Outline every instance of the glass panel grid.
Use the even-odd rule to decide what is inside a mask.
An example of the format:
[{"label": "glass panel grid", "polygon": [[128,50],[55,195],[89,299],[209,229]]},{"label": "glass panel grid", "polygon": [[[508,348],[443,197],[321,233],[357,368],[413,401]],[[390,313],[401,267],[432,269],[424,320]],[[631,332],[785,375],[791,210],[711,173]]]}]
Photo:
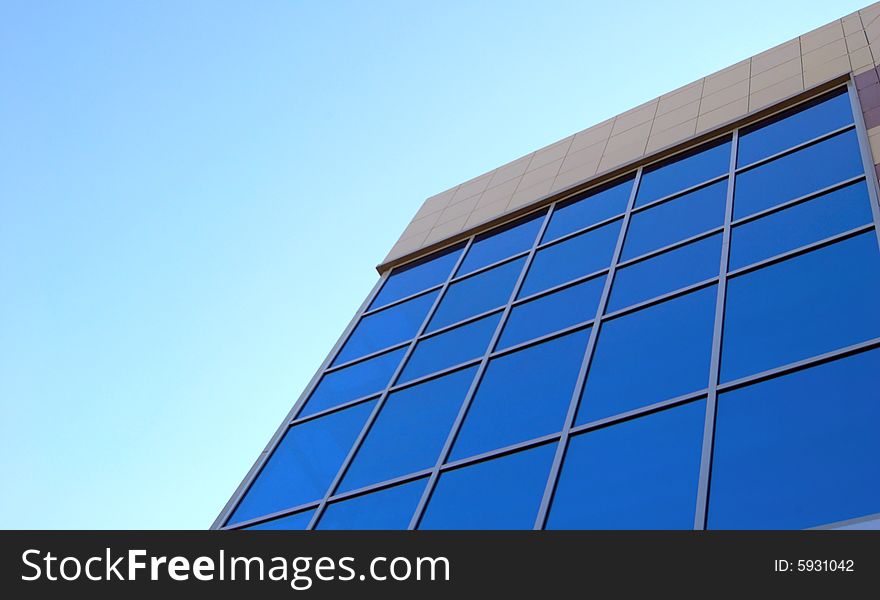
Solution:
[{"label": "glass panel grid", "polygon": [[[557,204],[552,204],[544,214],[535,218],[541,222],[540,228],[531,249],[521,254],[502,259],[498,263],[482,266],[468,275],[471,276],[522,257],[522,267],[505,306],[492,309],[500,312],[500,318],[491,341],[482,357],[475,359],[474,365],[478,366],[476,375],[444,448],[436,464],[432,469],[406,475],[393,480],[373,484],[359,490],[347,491],[340,494],[336,490],[357,449],[370,428],[385,399],[391,391],[405,387],[397,382],[406,359],[410,356],[418,341],[427,335],[427,325],[431,320],[451,283],[457,280],[453,277],[460,267],[474,241],[473,237],[467,241],[463,252],[457,255],[457,264],[451,268],[446,280],[438,287],[428,288],[416,291],[406,298],[399,298],[392,302],[385,302],[386,306],[426,292],[431,288],[439,291],[437,300],[429,311],[417,335],[406,346],[405,357],[383,392],[363,430],[323,500],[313,505],[305,506],[291,507],[289,513],[300,513],[314,510],[314,516],[309,528],[314,528],[319,521],[329,502],[340,502],[349,497],[359,496],[369,491],[381,490],[396,485],[428,476],[428,482],[421,500],[410,523],[410,528],[417,527],[425,512],[429,507],[431,495],[435,489],[441,474],[453,468],[458,469],[468,464],[494,460],[513,451],[545,444],[555,446],[556,455],[550,470],[550,474],[535,524],[538,529],[544,527],[552,502],[552,497],[564,460],[564,449],[571,434],[587,431],[595,427],[613,427],[616,422],[625,422],[634,418],[640,418],[641,412],[649,414],[702,397],[706,399],[706,412],[707,432],[710,423],[714,424],[718,394],[732,385],[719,381],[720,365],[720,336],[724,315],[725,296],[728,270],[727,265],[730,246],[732,225],[753,220],[763,216],[762,213],[733,221],[733,190],[736,174],[741,171],[760,168],[761,162],[743,167],[736,168],[736,163],[738,131],[734,131],[732,139],[727,136],[727,142],[706,144],[716,153],[718,146],[730,148],[730,166],[727,172],[718,174],[715,179],[722,180],[727,177],[728,194],[723,234],[724,243],[720,263],[722,267],[713,281],[704,282],[700,287],[711,284],[713,289],[718,288],[717,297],[715,327],[712,344],[710,373],[705,387],[689,393],[687,397],[671,398],[641,409],[604,418],[598,421],[575,424],[574,419],[590,364],[600,338],[599,332],[606,317],[613,318],[620,318],[622,314],[641,310],[661,300],[653,298],[637,305],[618,310],[612,314],[608,302],[618,265],[626,263],[620,253],[625,242],[631,214],[648,209],[655,204],[653,202],[634,210],[635,199],[638,191],[643,169],[639,167],[634,178],[630,176],[628,181],[633,182],[632,191],[624,214],[610,266],[603,271],[582,276],[572,281],[583,281],[594,277],[599,273],[605,273],[605,288],[601,296],[596,318],[588,324],[583,322],[578,325],[588,329],[590,337],[583,360],[583,365],[572,398],[567,419],[561,431],[537,439],[527,440],[477,456],[447,463],[454,442],[461,427],[475,391],[486,370],[487,364],[491,358],[526,347],[569,332],[565,331],[547,334],[537,340],[525,341],[511,349],[496,349],[500,335],[514,307],[534,298],[549,296],[548,292],[534,293],[532,297],[515,300],[522,290],[525,278],[533,261],[542,238],[545,246],[549,237],[546,233],[549,222],[553,219]],[[703,442],[703,455],[701,465],[700,482],[694,526],[699,529],[705,527],[707,518],[708,492],[707,486],[711,456],[712,439],[710,435],[706,435]],[[752,378],[756,381],[777,376],[775,372],[770,374],[765,372],[748,376],[734,383],[738,386],[747,385]],[[580,230],[572,229],[561,238],[567,239],[575,237],[584,231],[601,228],[605,222],[589,225]],[[862,351],[880,346],[880,338],[864,341],[857,351]],[[443,371],[427,375],[423,379],[428,380],[444,375],[453,370],[464,368],[463,365],[456,365]],[[864,227],[876,230],[877,209],[873,205],[876,201],[872,186],[871,191],[872,212],[874,216],[873,223]],[[472,316],[446,329],[451,329],[487,316],[488,312]],[[671,291],[665,295],[665,300],[692,291],[686,288]],[[768,163],[780,156],[795,152],[797,148],[779,152],[763,160]],[[651,254],[658,254],[673,247],[684,245],[684,242],[675,242],[668,247],[655,250]],[[776,204],[789,205],[796,204],[799,200],[790,200],[784,197],[785,202]],[[828,360],[828,356],[824,354],[821,358],[806,359],[806,362]],[[574,285],[571,281],[560,285],[550,291]],[[705,184],[698,184],[686,190],[672,194],[668,197],[697,188]],[[824,135],[830,138],[849,128]],[[809,142],[801,143],[799,147],[805,147],[817,142],[813,140]],[[770,213],[779,210],[779,205],[764,212]],[[865,178],[863,174],[850,179],[854,181]],[[627,185],[627,176],[621,180],[621,186]],[[660,205],[668,199],[662,198],[655,203]],[[849,352],[853,349],[843,349],[835,352]],[[859,140],[863,145],[865,136],[861,135]],[[673,164],[675,159],[667,159],[668,164]],[[379,305],[377,300],[372,301],[374,307]],[[786,368],[781,366],[780,374]],[[764,265],[759,263],[754,269]],[[561,239],[554,243],[563,243]],[[272,518],[277,518],[277,512]],[[351,362],[357,363],[360,359]]]}]

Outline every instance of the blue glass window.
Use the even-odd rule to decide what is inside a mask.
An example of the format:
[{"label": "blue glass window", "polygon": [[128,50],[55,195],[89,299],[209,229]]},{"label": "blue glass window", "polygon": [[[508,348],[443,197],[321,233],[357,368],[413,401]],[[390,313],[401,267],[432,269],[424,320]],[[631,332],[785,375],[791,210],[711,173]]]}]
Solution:
[{"label": "blue glass window", "polygon": [[877,308],[880,297],[880,257],[876,234],[872,231],[729,280],[724,328],[721,379],[728,381],[817,355],[869,339],[880,335],[880,312]]},{"label": "blue glass window", "polygon": [[880,512],[880,438],[877,434],[880,412],[877,390],[877,375],[880,371],[880,351],[874,350],[722,394],[719,398],[708,521],[709,527],[716,529],[789,529],[806,528]]},{"label": "blue glass window", "polygon": [[340,486],[340,491],[349,491],[418,471],[434,466],[472,382],[477,368],[473,367],[452,373],[390,394],[353,460]]},{"label": "blue glass window", "polygon": [[292,427],[288,430],[230,518],[230,524],[254,518],[321,499],[326,492],[375,405],[375,401],[369,401]]},{"label": "blue glass window", "polygon": [[452,461],[553,433],[561,430],[570,402],[589,336],[589,329],[585,329],[493,359],[489,364],[469,409],[452,451]]},{"label": "blue glass window", "polygon": [[590,192],[586,196],[570,200],[559,204],[555,209],[542,240],[545,243],[608,219],[617,215],[622,215],[625,211],[632,189],[633,178],[631,177],[621,182],[617,182]]},{"label": "blue glass window", "polygon": [[526,258],[520,258],[452,283],[447,290],[430,322],[429,330],[432,331],[503,305],[507,303],[524,264]]},{"label": "blue glass window", "polygon": [[619,234],[621,221],[616,221],[609,224],[541,249],[536,253],[519,295],[521,298],[606,268],[610,265]]},{"label": "blue glass window", "polygon": [[418,529],[531,529],[534,524],[547,481],[556,446],[549,444],[443,473],[440,478]]},{"label": "blue glass window", "polygon": [[440,284],[444,282],[448,277],[460,255],[463,245],[458,245],[405,266],[394,269],[373,301],[370,308],[374,309]]},{"label": "blue glass window", "polygon": [[406,347],[395,350],[343,368],[324,375],[298,416],[303,417],[382,391],[386,387],[405,353]]},{"label": "blue glass window", "polygon": [[531,249],[547,211],[543,211],[538,214],[516,222],[502,229],[477,236],[462,263],[457,274],[460,276],[519,253]]},{"label": "blue glass window", "polygon": [[700,147],[652,167],[645,169],[640,182],[636,200],[636,206],[641,206],[721,175],[729,170],[731,143],[728,139],[722,142]]},{"label": "blue glass window", "polygon": [[248,530],[306,530],[314,514],[315,510],[313,509],[278,518],[247,527],[241,528]]},{"label": "blue glass window", "polygon": [[539,337],[594,318],[596,313],[605,282],[605,276],[600,276],[518,305],[512,308],[498,345],[500,349]]},{"label": "blue glass window", "polygon": [[420,340],[406,365],[400,378],[401,382],[409,381],[482,356],[486,351],[502,314],[499,312],[430,337]]},{"label": "blue glass window", "polygon": [[319,530],[402,530],[407,529],[426,485],[427,479],[422,479],[329,504],[316,527]]},{"label": "blue glass window", "polygon": [[849,97],[844,90],[833,93],[832,97],[825,96],[783,113],[769,122],[745,130],[741,133],[738,143],[738,166],[744,166],[850,124],[853,120]]},{"label": "blue glass window", "polygon": [[692,529],[694,525],[705,415],[705,401],[700,400],[572,437],[568,448],[547,524],[547,529]]},{"label": "blue glass window", "polygon": [[616,273],[608,308],[611,312],[717,276],[720,268],[722,235],[719,233],[622,268]]},{"label": "blue glass window", "polygon": [[599,334],[595,355],[589,370],[577,418],[578,424],[594,421],[706,388],[709,380],[709,367],[717,290],[715,285],[605,322]]},{"label": "blue glass window", "polygon": [[861,181],[830,193],[740,225],[733,227],[730,261],[730,269],[736,269],[846,231],[870,222],[872,217],[866,183]]},{"label": "blue glass window", "polygon": [[333,363],[341,364],[408,340],[414,337],[439,293],[435,291],[417,297],[397,305],[363,317],[353,331]]},{"label": "blue glass window", "polygon": [[863,169],[856,131],[850,130],[836,136],[743,172],[737,175],[734,196],[734,218],[738,219],[819,190],[863,173]]},{"label": "blue glass window", "polygon": [[706,231],[723,225],[728,180],[724,180],[631,215],[622,256],[622,260],[627,260]]}]

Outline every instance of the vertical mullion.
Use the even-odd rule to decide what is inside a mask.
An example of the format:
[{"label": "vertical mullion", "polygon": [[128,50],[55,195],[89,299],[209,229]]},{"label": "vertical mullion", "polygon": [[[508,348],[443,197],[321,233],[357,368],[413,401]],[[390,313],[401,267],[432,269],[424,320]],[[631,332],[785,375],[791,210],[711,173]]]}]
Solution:
[{"label": "vertical mullion", "polygon": [[700,470],[694,524],[694,529],[701,530],[706,528],[709,492],[714,444],[714,438],[718,399],[718,388],[720,376],[720,367],[728,267],[729,261],[735,178],[739,133],[739,129],[733,131],[731,150],[728,185],[726,200],[723,237],[714,321],[713,338],[711,352],[708,391],[704,428]]},{"label": "vertical mullion", "polygon": [[539,530],[544,528],[554,492],[556,488],[570,435],[576,416],[587,373],[591,364],[601,324],[601,319],[606,310],[615,273],[621,257],[626,234],[643,172],[643,168],[639,167],[633,180],[633,185],[624,215],[608,273],[599,302],[582,363],[576,381],[554,458],[547,481],[533,529]]},{"label": "vertical mullion", "polygon": [[511,310],[513,302],[516,298],[529,271],[538,247],[556,207],[557,203],[552,203],[549,208],[542,224],[530,249],[520,274],[512,290],[492,337],[478,366],[474,378],[445,442],[437,461],[434,466],[425,489],[415,511],[408,528],[412,530],[417,528],[425,512],[427,505],[439,479],[440,469],[446,461],[469,409],[476,391],[479,386],[488,364],[490,356],[496,346]]},{"label": "vertical mullion", "polygon": [[363,427],[314,513],[307,529],[314,529],[325,511],[329,499],[335,492],[383,406],[392,388],[397,381],[418,342],[420,337],[425,330],[442,300],[451,282],[473,243],[473,235],[467,242],[456,262],[439,291],[435,300],[407,348],[402,358],[367,419]]},{"label": "vertical mullion", "polygon": [[865,174],[873,220],[876,235],[880,244],[880,190],[878,190],[878,182],[877,171],[873,161],[880,160],[880,157],[872,157],[865,123],[856,87],[851,76],[847,84],[847,90],[850,100],[850,104],[853,115],[861,157]]}]

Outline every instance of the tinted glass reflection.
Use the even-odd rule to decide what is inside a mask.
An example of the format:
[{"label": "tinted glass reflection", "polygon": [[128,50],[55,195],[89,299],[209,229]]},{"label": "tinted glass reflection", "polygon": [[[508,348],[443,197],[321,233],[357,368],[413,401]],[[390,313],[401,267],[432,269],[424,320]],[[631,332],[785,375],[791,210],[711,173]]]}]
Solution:
[{"label": "tinted glass reflection", "polygon": [[495,230],[476,238],[464,259],[457,275],[463,275],[485,266],[527,250],[532,247],[545,215],[545,210],[538,214],[519,221],[500,230]]},{"label": "tinted glass reflection", "polygon": [[427,480],[421,479],[367,494],[329,504],[316,527],[319,530],[402,530],[407,529],[424,490]]},{"label": "tinted glass reflection", "polygon": [[605,276],[600,276],[518,305],[512,308],[498,345],[499,349],[507,347],[539,337],[594,318],[605,283]]},{"label": "tinted glass reflection", "polygon": [[559,431],[566,415],[589,336],[589,329],[573,333],[493,359],[489,364],[473,400],[452,451],[452,461]]},{"label": "tinted glass reflection", "polygon": [[816,191],[863,173],[863,169],[856,131],[850,130],[834,137],[748,170],[737,175],[736,179],[733,217],[737,219]]},{"label": "tinted glass reflection", "polygon": [[555,209],[542,240],[545,243],[613,217],[624,213],[631,193],[633,178],[631,177],[621,182],[589,192],[587,196],[560,203]]},{"label": "tinted glass reflection", "polygon": [[703,182],[729,171],[731,144],[729,140],[702,147],[646,169],[642,176],[636,200],[636,206],[640,206]]},{"label": "tinted glass reflection", "polygon": [[369,401],[295,426],[289,429],[249,489],[229,520],[230,524],[268,514],[317,500],[323,497],[374,406],[376,401]]},{"label": "tinted glass reflection", "polygon": [[476,369],[469,368],[407,388],[390,394],[386,402],[366,436],[340,486],[340,491],[349,491],[434,466],[473,379]]},{"label": "tinted glass reflection", "polygon": [[411,339],[417,332],[439,293],[435,291],[417,297],[397,305],[363,317],[354,329],[333,364],[341,364]]},{"label": "tinted glass reflection", "polygon": [[577,418],[579,424],[600,419],[706,388],[709,380],[709,367],[717,290],[715,285],[611,320],[603,324],[599,334],[595,356],[590,367]]},{"label": "tinted glass reflection", "polygon": [[423,376],[482,356],[486,351],[502,314],[499,312],[419,341],[400,378],[401,382],[409,381]]},{"label": "tinted glass reflection", "polygon": [[428,330],[432,331],[503,305],[507,303],[524,264],[526,258],[520,258],[458,281],[450,285],[431,320]]},{"label": "tinted glass reflection", "polygon": [[536,518],[555,452],[555,444],[550,444],[442,473],[418,529],[531,529]]},{"label": "tinted glass reflection", "polygon": [[373,301],[370,308],[374,309],[442,283],[446,280],[459,257],[463,246],[459,245],[437,253],[408,265],[394,269],[382,288]]},{"label": "tinted glass reflection", "polygon": [[383,390],[388,384],[407,348],[399,349],[380,355],[326,374],[316,387],[306,404],[298,416],[304,417]]},{"label": "tinted glass reflection", "polygon": [[728,284],[721,367],[722,380],[728,381],[854,344],[880,335],[880,313],[876,309],[880,296],[880,258],[876,234],[872,231],[858,236],[758,270],[729,280]]},{"label": "tinted glass reflection", "polygon": [[693,529],[694,523],[705,414],[705,402],[701,400],[572,437],[547,522],[547,529]]},{"label": "tinted glass reflection", "polygon": [[716,529],[795,529],[811,527],[880,512],[880,481],[877,458],[880,453],[880,438],[877,434],[880,410],[876,389],[877,374],[880,370],[880,351],[874,350],[722,394],[719,399],[709,510],[709,527]]},{"label": "tinted glass reflection", "polygon": [[872,217],[866,183],[862,181],[857,183],[738,226],[732,228],[732,241],[730,259],[730,269],[736,269],[857,227],[871,222]]},{"label": "tinted glass reflection", "polygon": [[610,265],[618,237],[621,221],[616,221],[609,224],[539,250],[535,255],[519,295],[521,298],[606,268]]}]

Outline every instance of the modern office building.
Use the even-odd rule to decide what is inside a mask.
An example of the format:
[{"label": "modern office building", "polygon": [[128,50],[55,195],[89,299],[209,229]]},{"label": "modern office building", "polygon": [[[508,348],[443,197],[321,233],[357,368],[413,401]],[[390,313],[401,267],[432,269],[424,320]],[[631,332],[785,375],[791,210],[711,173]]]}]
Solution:
[{"label": "modern office building", "polygon": [[880,265],[877,167],[880,149],[880,2],[694,82],[426,200],[380,267],[380,281],[215,523],[214,528],[285,529],[379,528],[384,529],[730,529],[877,528],[880,518]]}]

